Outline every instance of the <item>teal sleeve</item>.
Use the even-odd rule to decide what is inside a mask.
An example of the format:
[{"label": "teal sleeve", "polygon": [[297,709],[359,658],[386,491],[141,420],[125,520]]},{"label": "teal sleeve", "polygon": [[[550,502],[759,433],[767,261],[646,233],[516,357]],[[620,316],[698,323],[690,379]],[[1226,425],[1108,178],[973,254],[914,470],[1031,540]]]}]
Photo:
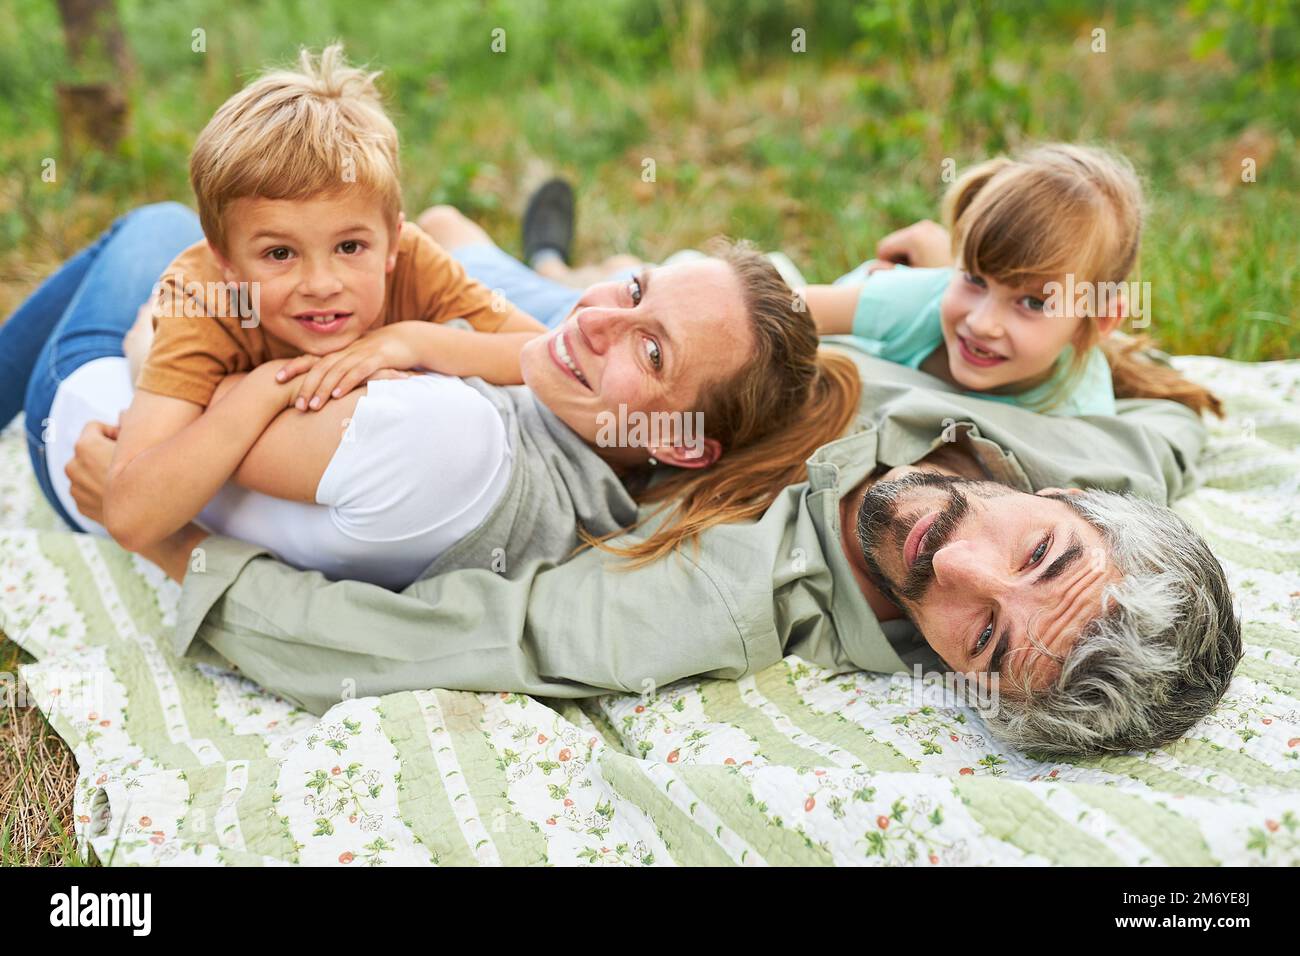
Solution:
[{"label": "teal sleeve", "polygon": [[864,283],[853,316],[852,335],[870,344],[869,351],[880,358],[915,368],[942,343],[939,303],[953,273],[952,269],[926,269],[897,266],[873,274]]}]

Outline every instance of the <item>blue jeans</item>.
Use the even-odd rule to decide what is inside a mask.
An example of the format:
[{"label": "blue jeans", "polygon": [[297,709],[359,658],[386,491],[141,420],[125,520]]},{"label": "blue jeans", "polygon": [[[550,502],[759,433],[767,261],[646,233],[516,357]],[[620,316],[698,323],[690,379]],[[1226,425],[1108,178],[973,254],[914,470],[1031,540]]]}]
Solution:
[{"label": "blue jeans", "polygon": [[117,219],[99,238],[60,267],[0,327],[0,429],[7,425],[20,411],[25,411],[28,447],[39,486],[58,514],[73,528],[81,527],[59,505],[49,480],[42,432],[58,387],[75,370],[93,359],[123,355],[122,340],[165,269],[181,251],[204,237],[195,213],[179,203],[167,202],[141,207]]},{"label": "blue jeans", "polygon": [[[495,245],[483,243],[456,246],[448,253],[462,264],[470,276],[489,288],[498,291],[514,305],[536,318],[549,328],[553,328],[565,319],[583,294],[583,290],[576,289],[542,276]],[[638,269],[629,269],[611,276],[606,279],[629,277],[637,274]]]}]

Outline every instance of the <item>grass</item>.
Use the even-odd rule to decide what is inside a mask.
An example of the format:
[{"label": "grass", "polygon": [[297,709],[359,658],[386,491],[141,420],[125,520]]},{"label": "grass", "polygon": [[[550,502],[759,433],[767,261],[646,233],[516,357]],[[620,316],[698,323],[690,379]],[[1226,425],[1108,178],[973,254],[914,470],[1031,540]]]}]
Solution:
[{"label": "grass", "polygon": [[[407,215],[433,202],[453,202],[479,219],[506,249],[517,249],[518,214],[528,190],[549,170],[574,178],[580,200],[578,254],[587,259],[624,251],[655,259],[723,232],[787,250],[813,280],[829,280],[869,256],[878,237],[920,217],[937,217],[943,160],[967,164],[1033,139],[1109,141],[1129,155],[1146,177],[1151,207],[1140,277],[1153,283],[1154,333],[1168,350],[1256,360],[1290,357],[1300,345],[1292,304],[1300,291],[1296,141],[1300,70],[1233,59],[1228,29],[1197,2],[995,4],[885,0],[863,4],[642,2],[420,3],[401,0],[376,17],[343,3],[289,4],[256,14],[200,0],[157,6],[121,0],[122,17],[136,61],[131,134],[114,156],[61,159],[52,85],[66,74],[54,5],[34,0],[0,0],[0,16],[15,19],[31,41],[0,52],[0,83],[14,109],[0,116],[0,157],[20,173],[0,183],[0,312],[9,312],[49,270],[134,204],[166,198],[190,201],[186,163],[192,139],[221,100],[262,65],[289,59],[297,46],[342,38],[353,57],[385,70],[383,82],[403,138]],[[806,24],[808,53],[790,52],[791,24]],[[60,179],[46,184],[38,175],[43,157],[59,159]],[[507,51],[490,51],[492,24],[505,24]],[[1240,159],[1257,163],[1257,182],[1241,182]],[[1106,52],[1093,52],[1089,38],[1098,27],[1106,30]],[[206,53],[191,53],[191,33],[205,28]],[[642,181],[645,161],[654,161],[655,182]],[[1300,34],[1299,19],[1270,33]],[[936,8],[948,18],[927,27]]]},{"label": "grass", "polygon": [[[190,202],[186,162],[193,139],[219,103],[262,66],[339,37],[353,58],[378,68],[402,137],[407,216],[437,201],[455,204],[479,220],[505,248],[518,251],[518,215],[528,191],[550,171],[572,177],[579,194],[578,258],[594,260],[619,251],[656,259],[722,232],[787,251],[813,281],[829,281],[870,255],[877,238],[920,217],[937,217],[945,159],[965,165],[1027,141],[1054,139],[1109,142],[1127,154],[1146,178],[1150,208],[1139,278],[1152,282],[1154,336],[1170,351],[1266,361],[1300,353],[1293,303],[1300,294],[1300,198],[1295,130],[1300,129],[1300,11],[1249,0],[1132,0],[1125,2],[942,0],[816,3],[811,0],[525,0],[396,0],[379,8],[336,0],[288,2],[265,9],[213,0],[118,1],[136,70],[127,81],[132,131],[113,155],[67,156],[58,133],[54,83],[70,78],[55,6],[47,0],[0,0],[0,19],[17,25],[22,41],[0,49],[0,257],[0,314],[7,315],[49,272],[129,207],[166,198]],[[0,863],[75,862],[68,847],[74,762],[37,710],[0,713]],[[16,672],[18,649],[0,640],[0,669]],[[1256,162],[1256,182],[1241,181],[1242,159]],[[492,30],[505,29],[506,51],[491,51]],[[794,29],[805,30],[806,53],[791,50]],[[54,183],[40,176],[46,158],[57,161]],[[1105,53],[1094,50],[1097,29],[1105,30]],[[203,30],[204,52],[194,52],[195,30]],[[654,161],[654,182],[643,180],[647,159]]]},{"label": "grass", "polygon": [[[78,770],[72,753],[35,706],[18,706],[24,701],[11,677],[6,685],[0,712],[0,866],[83,865],[76,851],[72,804]],[[16,675],[20,664],[29,663],[33,659],[0,633],[0,674]]]}]

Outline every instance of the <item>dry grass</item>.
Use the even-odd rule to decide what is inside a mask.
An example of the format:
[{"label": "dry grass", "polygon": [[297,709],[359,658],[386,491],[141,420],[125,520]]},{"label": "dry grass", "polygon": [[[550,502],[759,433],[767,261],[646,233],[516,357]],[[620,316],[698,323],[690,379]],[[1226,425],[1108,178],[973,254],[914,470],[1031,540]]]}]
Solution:
[{"label": "dry grass", "polygon": [[72,752],[52,728],[36,705],[20,706],[26,700],[18,681],[18,668],[32,659],[0,632],[0,670],[5,676],[3,704],[0,708],[0,866],[82,866],[75,849],[73,798],[77,777],[77,766]]}]

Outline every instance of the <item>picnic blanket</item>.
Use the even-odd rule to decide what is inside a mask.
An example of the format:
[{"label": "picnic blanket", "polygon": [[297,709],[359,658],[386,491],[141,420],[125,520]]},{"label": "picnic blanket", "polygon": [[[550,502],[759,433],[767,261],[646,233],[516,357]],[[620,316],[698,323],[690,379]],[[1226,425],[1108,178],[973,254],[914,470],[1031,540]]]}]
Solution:
[{"label": "picnic blanket", "polygon": [[997,744],[974,709],[946,704],[909,675],[832,674],[793,657],[741,681],[684,681],[644,698],[614,694],[581,702],[549,702],[516,694],[421,690],[342,702],[317,719],[225,668],[173,657],[165,638],[180,590],[150,565],[103,539],[61,531],[34,484],[17,424],[0,437],[0,628],[38,660],[20,669],[29,699],[75,752],[79,769],[74,808],[79,840],[110,864],[562,864],[595,865],[1300,864],[1300,362],[1243,365],[1209,358],[1182,358],[1178,366],[1225,397],[1232,417],[1212,426],[1213,438],[1201,466],[1204,485],[1176,506],[1222,558],[1244,617],[1245,655],[1223,705],[1171,747],[1097,759],[1041,763]]}]

